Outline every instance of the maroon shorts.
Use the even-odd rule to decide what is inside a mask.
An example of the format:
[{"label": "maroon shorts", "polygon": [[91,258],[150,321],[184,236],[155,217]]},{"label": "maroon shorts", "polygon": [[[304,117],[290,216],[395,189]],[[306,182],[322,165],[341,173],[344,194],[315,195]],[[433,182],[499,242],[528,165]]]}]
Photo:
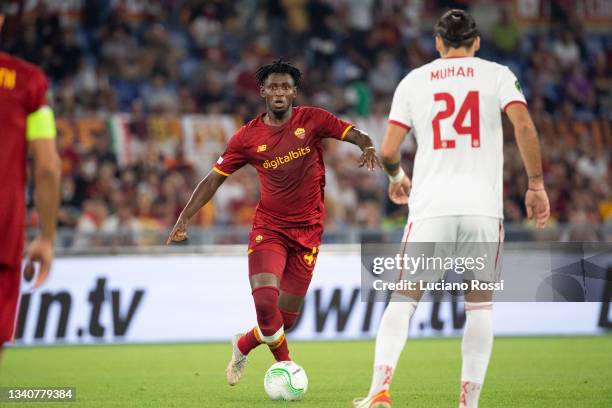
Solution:
[{"label": "maroon shorts", "polygon": [[13,267],[7,267],[0,264],[0,346],[5,343],[13,340],[17,307],[20,292],[21,266]]},{"label": "maroon shorts", "polygon": [[261,273],[274,273],[280,280],[280,290],[298,296],[305,296],[311,280],[320,246],[323,229],[322,225],[317,224],[311,226],[287,229],[260,227],[254,227],[249,236],[248,254],[249,258],[249,276]]}]

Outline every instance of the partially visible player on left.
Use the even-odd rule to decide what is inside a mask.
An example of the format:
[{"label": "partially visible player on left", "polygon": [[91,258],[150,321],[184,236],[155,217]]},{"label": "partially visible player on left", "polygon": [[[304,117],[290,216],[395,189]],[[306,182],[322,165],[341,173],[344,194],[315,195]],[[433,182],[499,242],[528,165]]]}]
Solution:
[{"label": "partially visible player on left", "polygon": [[[26,168],[28,150],[32,157],[36,207],[40,220],[41,234],[26,248],[27,265],[25,271],[28,276],[33,274],[33,262],[40,262],[40,268],[34,287],[40,287],[48,276],[53,256],[53,248],[56,231],[56,220],[59,203],[60,162],[55,143],[56,132],[54,115],[47,103],[47,78],[38,68],[22,60],[0,51],[0,363],[2,358],[2,345],[13,340],[20,287],[24,237]],[[0,30],[5,18],[0,5]]]}]

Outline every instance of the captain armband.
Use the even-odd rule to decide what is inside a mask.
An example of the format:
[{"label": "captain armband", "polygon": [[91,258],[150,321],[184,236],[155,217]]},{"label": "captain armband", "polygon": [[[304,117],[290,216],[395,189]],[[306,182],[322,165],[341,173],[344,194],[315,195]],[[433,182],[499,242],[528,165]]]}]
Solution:
[{"label": "captain armband", "polygon": [[57,133],[55,123],[55,119],[53,111],[50,107],[45,105],[36,111],[27,116],[26,125],[26,137],[28,141],[44,139],[55,139]]}]

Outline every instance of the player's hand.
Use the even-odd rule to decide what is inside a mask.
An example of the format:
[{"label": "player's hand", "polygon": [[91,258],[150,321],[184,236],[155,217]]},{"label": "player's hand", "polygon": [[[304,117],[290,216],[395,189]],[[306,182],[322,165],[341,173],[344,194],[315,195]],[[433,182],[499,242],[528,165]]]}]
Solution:
[{"label": "player's hand", "polygon": [[27,280],[31,280],[34,276],[34,262],[39,262],[40,264],[39,274],[34,284],[34,288],[39,288],[46,280],[50,272],[54,251],[53,242],[42,237],[38,237],[28,245],[26,252],[26,266],[24,270],[24,275]]},{"label": "player's hand", "polygon": [[388,191],[389,197],[393,203],[398,205],[407,204],[411,188],[411,183],[410,179],[405,175],[400,182],[396,183],[390,183]]},{"label": "player's hand", "polygon": [[525,196],[525,203],[528,219],[532,219],[535,215],[536,226],[543,229],[550,215],[550,209],[549,200],[545,190],[541,189],[536,190],[528,189]]},{"label": "player's hand", "polygon": [[377,166],[382,169],[382,166],[377,155],[376,156],[376,151],[374,147],[370,146],[364,149],[362,154],[359,160],[359,167],[362,167],[367,164],[368,171],[373,171],[376,165]]},{"label": "player's hand", "polygon": [[170,234],[166,242],[166,245],[169,245],[174,242],[182,242],[188,240],[189,238],[187,234],[187,226],[188,224],[186,220],[180,217],[179,217]]}]

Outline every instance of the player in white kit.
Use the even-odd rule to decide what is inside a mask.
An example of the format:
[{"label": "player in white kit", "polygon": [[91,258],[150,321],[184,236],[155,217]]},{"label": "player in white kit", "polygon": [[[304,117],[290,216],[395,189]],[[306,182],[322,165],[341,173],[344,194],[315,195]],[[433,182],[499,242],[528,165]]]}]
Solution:
[{"label": "player in white kit", "polygon": [[[499,243],[503,241],[503,174],[503,154],[502,111],[507,114],[514,127],[515,137],[529,179],[525,202],[528,219],[535,216],[536,226],[543,228],[549,216],[549,204],[544,185],[538,136],[516,77],[506,66],[474,57],[480,46],[480,39],[473,17],[461,10],[451,10],[443,15],[435,26],[436,48],[441,58],[410,72],[399,84],[395,92],[389,117],[389,124],[381,150],[382,161],[390,179],[389,196],[397,204],[408,204],[409,214],[403,242],[476,242]],[[389,388],[396,365],[407,338],[409,322],[422,295],[421,290],[395,292],[382,318],[377,336],[372,384],[367,397],[353,400],[356,408],[391,408]],[[462,367],[459,406],[463,408],[476,408],[491,353],[493,338],[491,323],[492,291],[479,290],[465,293],[466,321],[462,344]],[[411,129],[416,137],[417,146],[412,183],[400,166],[400,145]]]}]

